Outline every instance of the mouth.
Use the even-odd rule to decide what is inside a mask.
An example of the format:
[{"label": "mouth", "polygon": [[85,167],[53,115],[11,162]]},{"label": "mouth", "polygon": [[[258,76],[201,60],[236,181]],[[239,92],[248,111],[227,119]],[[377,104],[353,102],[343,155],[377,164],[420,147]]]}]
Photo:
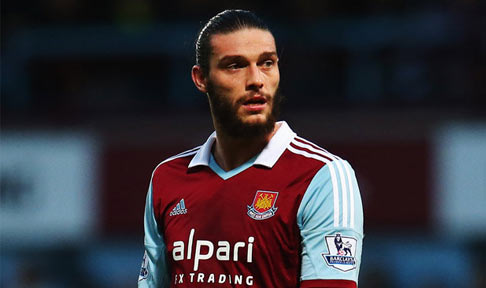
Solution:
[{"label": "mouth", "polygon": [[264,106],[267,102],[267,101],[266,97],[259,95],[254,95],[256,96],[252,96],[244,101],[242,104],[243,104],[243,106],[251,107],[256,106]]},{"label": "mouth", "polygon": [[256,94],[258,95],[253,95],[247,99],[246,99],[242,102],[242,106],[246,111],[247,113],[254,114],[259,114],[263,112],[266,109],[267,105],[267,98],[262,95]]}]

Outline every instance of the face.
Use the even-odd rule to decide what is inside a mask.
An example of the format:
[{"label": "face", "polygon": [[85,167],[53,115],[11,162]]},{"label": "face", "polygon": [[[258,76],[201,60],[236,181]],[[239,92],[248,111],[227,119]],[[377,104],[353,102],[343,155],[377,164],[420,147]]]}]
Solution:
[{"label": "face", "polygon": [[208,94],[215,125],[228,135],[235,137],[246,137],[257,136],[270,133],[273,129],[276,119],[276,112],[278,104],[276,100],[278,96],[277,92],[280,79],[275,41],[272,35],[269,31],[257,29],[244,29],[226,34],[215,34],[211,38],[212,53],[209,60],[209,74],[202,79],[203,86],[200,90]]}]

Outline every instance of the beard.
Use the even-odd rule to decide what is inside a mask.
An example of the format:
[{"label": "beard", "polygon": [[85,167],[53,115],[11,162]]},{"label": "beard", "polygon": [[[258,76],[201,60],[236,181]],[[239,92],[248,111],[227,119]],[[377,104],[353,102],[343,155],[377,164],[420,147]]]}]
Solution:
[{"label": "beard", "polygon": [[211,82],[208,82],[207,88],[211,111],[212,114],[215,120],[219,125],[223,133],[233,138],[257,138],[265,136],[269,134],[273,131],[275,124],[280,113],[280,105],[282,100],[282,96],[279,92],[278,87],[272,98],[267,100],[267,104],[271,105],[271,110],[265,122],[253,123],[246,123],[238,117],[237,111],[242,101],[238,101],[235,106],[223,95],[217,93],[214,88]]}]

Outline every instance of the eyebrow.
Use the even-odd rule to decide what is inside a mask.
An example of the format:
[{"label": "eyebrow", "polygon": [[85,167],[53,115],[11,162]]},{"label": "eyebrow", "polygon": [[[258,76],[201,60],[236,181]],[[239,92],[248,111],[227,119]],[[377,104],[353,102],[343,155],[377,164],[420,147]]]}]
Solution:
[{"label": "eyebrow", "polygon": [[[244,57],[240,55],[229,55],[225,56],[219,60],[219,63],[224,63],[234,61],[246,61],[246,57]],[[264,52],[258,56],[258,59],[274,57],[274,56],[278,57],[277,54],[277,52],[273,51],[271,52]]]},{"label": "eyebrow", "polygon": [[275,51],[271,51],[273,52],[266,52],[262,53],[259,57],[259,59],[266,58],[274,57],[274,56],[278,58],[277,52]]},{"label": "eyebrow", "polygon": [[246,61],[246,58],[242,56],[238,55],[229,55],[225,56],[218,61],[220,63],[227,63],[235,61]]}]

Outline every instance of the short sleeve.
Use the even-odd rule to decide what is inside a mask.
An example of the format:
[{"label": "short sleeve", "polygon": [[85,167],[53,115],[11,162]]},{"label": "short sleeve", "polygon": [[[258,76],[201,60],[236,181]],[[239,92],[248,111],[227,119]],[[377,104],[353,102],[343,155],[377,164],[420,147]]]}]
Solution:
[{"label": "short sleeve", "polygon": [[[360,194],[356,179],[355,173],[347,161],[339,159],[327,163],[315,174],[304,195],[297,214],[297,220],[302,240],[302,259],[301,280],[304,287],[306,282],[315,284],[320,280],[324,281],[345,280],[341,283],[352,283],[357,286],[361,257],[363,234],[363,212]],[[356,287],[354,286],[341,286],[345,287]]]},{"label": "short sleeve", "polygon": [[152,182],[150,184],[146,199],[146,203],[144,217],[144,244],[145,250],[138,280],[138,288],[154,288],[169,287],[168,270],[166,258],[166,247],[163,238],[159,232],[153,209],[152,194]]}]

